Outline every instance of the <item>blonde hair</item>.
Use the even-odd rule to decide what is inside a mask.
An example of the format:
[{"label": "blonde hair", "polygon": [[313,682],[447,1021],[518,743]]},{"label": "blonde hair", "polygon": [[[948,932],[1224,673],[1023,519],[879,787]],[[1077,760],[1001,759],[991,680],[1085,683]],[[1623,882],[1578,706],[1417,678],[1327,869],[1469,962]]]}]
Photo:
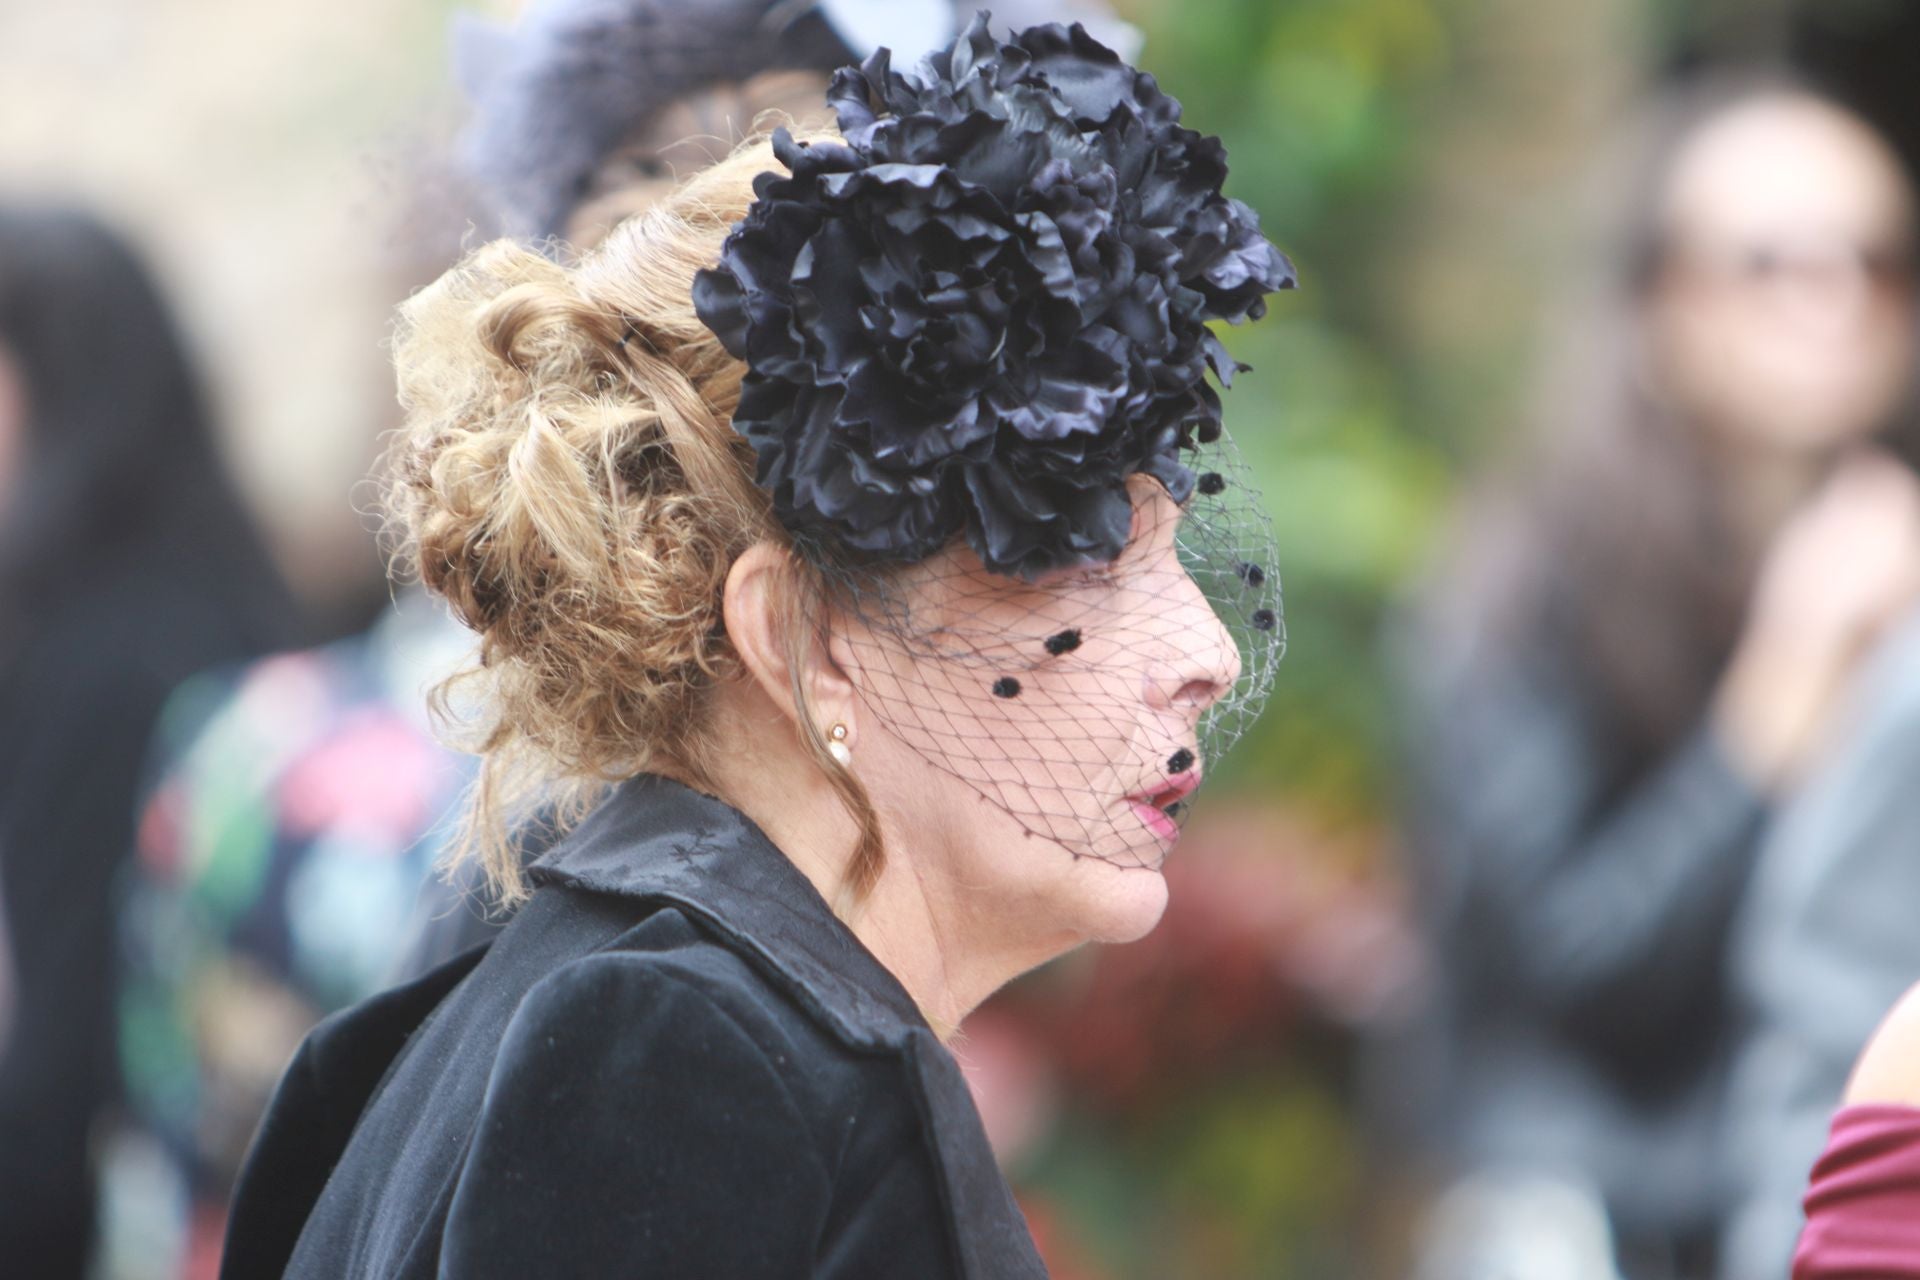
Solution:
[{"label": "blonde hair", "polygon": [[517,836],[534,819],[566,829],[621,778],[660,770],[712,792],[715,734],[707,693],[741,669],[723,628],[722,593],[730,567],[749,546],[769,541],[787,548],[790,566],[780,610],[802,740],[854,818],[860,835],[837,905],[844,913],[870,889],[883,860],[876,818],[863,788],[831,759],[800,682],[803,659],[820,634],[822,578],[797,556],[754,480],[754,451],[730,426],[744,370],[694,313],[690,285],[753,200],[753,177],[777,167],[765,138],[752,139],[627,220],[570,266],[509,240],[484,245],[400,308],[394,355],[404,420],[385,467],[386,505],[398,571],[413,573],[480,636],[476,662],[435,689],[435,706],[448,722],[469,721],[481,765],[452,861],[479,857],[496,899],[509,905],[527,896]]}]

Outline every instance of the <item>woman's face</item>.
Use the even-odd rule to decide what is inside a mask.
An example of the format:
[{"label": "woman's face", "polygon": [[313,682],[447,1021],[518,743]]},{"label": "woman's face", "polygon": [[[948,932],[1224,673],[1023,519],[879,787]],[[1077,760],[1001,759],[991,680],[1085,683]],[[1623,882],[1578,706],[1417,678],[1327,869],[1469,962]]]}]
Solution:
[{"label": "woman's face", "polygon": [[1892,153],[1863,123],[1815,98],[1783,95],[1753,99],[1724,111],[1696,130],[1677,155],[1663,202],[1664,253],[1648,304],[1653,363],[1657,381],[1687,417],[1735,444],[1799,451],[1827,451],[1857,440],[1882,426],[1908,388],[1913,354],[1912,211],[1905,181]]},{"label": "woman's face", "polygon": [[989,573],[969,549],[954,549],[917,568],[900,590],[905,612],[846,633],[841,659],[860,695],[859,774],[881,812],[892,817],[923,871],[929,855],[970,895],[999,908],[1032,914],[1036,928],[1106,941],[1130,940],[1152,928],[1166,902],[1159,867],[1179,837],[1172,808],[1197,786],[1205,767],[1198,736],[1202,714],[1235,686],[1241,662],[1236,643],[1181,562],[1174,538],[1184,512],[1156,481],[1135,476],[1133,533],[1122,555],[1109,565],[1053,573],[1030,585]]}]

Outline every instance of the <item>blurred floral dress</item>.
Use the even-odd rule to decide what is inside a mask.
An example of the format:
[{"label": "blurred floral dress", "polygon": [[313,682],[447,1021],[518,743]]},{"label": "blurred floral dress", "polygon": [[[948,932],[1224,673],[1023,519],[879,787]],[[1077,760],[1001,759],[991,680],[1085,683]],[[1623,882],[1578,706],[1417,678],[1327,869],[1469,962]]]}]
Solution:
[{"label": "blurred floral dress", "polygon": [[445,894],[421,896],[450,828],[445,818],[470,775],[469,761],[437,745],[426,717],[425,689],[460,659],[471,638],[421,597],[407,596],[366,633],[321,649],[272,657],[243,669],[201,674],[175,692],[162,718],[155,748],[155,783],[140,814],[135,858],[122,909],[123,982],[118,1019],[128,1124],[104,1142],[102,1272],[111,1279],[214,1275],[229,1192],[259,1115],[298,1041],[319,1018],[371,993],[388,980],[427,903],[445,904]]}]

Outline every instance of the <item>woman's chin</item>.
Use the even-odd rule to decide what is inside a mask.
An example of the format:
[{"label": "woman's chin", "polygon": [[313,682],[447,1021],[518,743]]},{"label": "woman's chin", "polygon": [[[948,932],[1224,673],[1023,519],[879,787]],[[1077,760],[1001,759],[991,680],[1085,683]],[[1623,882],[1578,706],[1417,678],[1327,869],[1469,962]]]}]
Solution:
[{"label": "woman's chin", "polygon": [[1077,868],[1086,881],[1083,902],[1085,915],[1084,932],[1091,941],[1119,944],[1136,941],[1150,933],[1158,924],[1168,904],[1168,885],[1160,869],[1149,867],[1126,867],[1087,858]]}]

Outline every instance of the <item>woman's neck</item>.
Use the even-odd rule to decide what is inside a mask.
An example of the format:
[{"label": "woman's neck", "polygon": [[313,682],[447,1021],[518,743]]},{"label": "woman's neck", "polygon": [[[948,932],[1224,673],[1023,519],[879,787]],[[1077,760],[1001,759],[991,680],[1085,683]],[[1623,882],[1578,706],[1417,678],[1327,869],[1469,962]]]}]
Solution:
[{"label": "woman's neck", "polygon": [[952,865],[953,860],[910,844],[907,834],[889,828],[884,834],[887,855],[883,870],[865,897],[853,903],[843,891],[855,832],[836,795],[823,784],[807,806],[786,804],[768,818],[767,834],[813,884],[858,939],[905,988],[932,1029],[944,1041],[951,1041],[968,1015],[1004,984],[1070,948],[1075,939],[1030,940],[997,918],[983,918],[978,903],[926,868]]},{"label": "woman's neck", "polygon": [[[843,889],[857,834],[854,821],[816,765],[796,751],[749,747],[725,754],[713,782],[792,861],[860,941],[903,986],[941,1040],[950,1040],[969,1013],[1006,982],[1071,947],[1073,939],[1038,942],[1010,936],[1004,922],[980,918],[977,904],[924,868],[948,864],[933,851],[911,848],[909,835],[882,823],[887,856],[883,870],[865,898],[850,903]],[[779,737],[767,723],[767,733],[746,742],[764,742]]]}]

